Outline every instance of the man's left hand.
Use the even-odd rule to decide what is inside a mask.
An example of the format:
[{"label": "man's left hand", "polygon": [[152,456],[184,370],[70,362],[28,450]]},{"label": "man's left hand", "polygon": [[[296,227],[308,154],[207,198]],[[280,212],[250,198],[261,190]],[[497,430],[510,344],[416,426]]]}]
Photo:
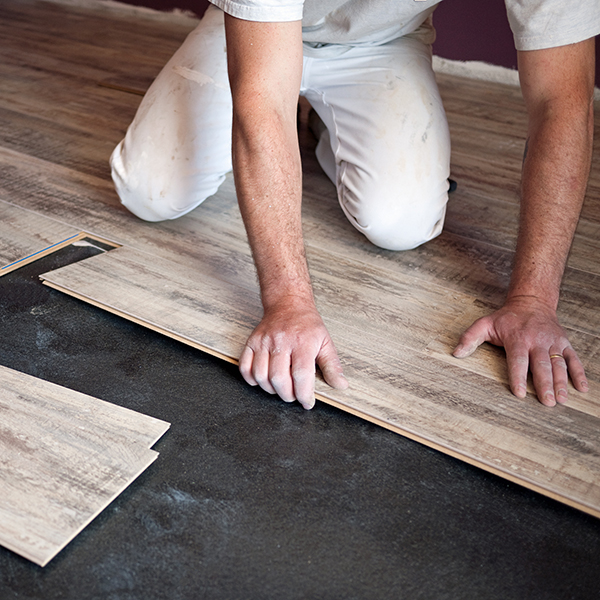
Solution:
[{"label": "man's left hand", "polygon": [[550,406],[567,401],[568,378],[570,376],[574,386],[579,392],[587,392],[588,385],[583,366],[568,340],[565,332],[558,322],[555,312],[538,299],[529,297],[516,297],[506,302],[502,308],[490,315],[479,319],[465,331],[453,353],[456,358],[464,358],[469,356],[485,341],[505,348],[507,358],[509,383],[512,393],[519,398],[525,398],[527,387],[527,376],[529,369],[532,374],[534,388],[541,403]]}]

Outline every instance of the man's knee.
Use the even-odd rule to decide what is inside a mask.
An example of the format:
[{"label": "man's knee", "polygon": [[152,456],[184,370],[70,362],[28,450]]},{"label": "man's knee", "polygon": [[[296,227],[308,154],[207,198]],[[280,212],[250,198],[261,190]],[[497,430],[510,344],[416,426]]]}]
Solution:
[{"label": "man's knee", "polygon": [[136,216],[144,220],[153,222],[174,219],[184,215],[198,206],[207,198],[215,193],[225,178],[225,174],[208,176],[186,175],[169,169],[169,165],[132,164],[125,159],[121,142],[111,157],[111,174],[118,195],[123,205]]},{"label": "man's knee", "polygon": [[421,214],[416,218],[402,217],[393,221],[384,218],[373,222],[363,233],[375,245],[384,249],[398,251],[411,250],[437,237],[442,231],[445,213],[445,208],[431,218],[425,219]]},{"label": "man's knee", "polygon": [[375,245],[382,248],[395,251],[409,250],[417,247],[439,235],[443,227],[448,196],[446,184],[433,190],[425,190],[408,194],[396,192],[386,198],[384,192],[375,192],[369,195],[362,195],[359,204],[346,196],[340,199],[344,211],[353,225],[360,231]]}]

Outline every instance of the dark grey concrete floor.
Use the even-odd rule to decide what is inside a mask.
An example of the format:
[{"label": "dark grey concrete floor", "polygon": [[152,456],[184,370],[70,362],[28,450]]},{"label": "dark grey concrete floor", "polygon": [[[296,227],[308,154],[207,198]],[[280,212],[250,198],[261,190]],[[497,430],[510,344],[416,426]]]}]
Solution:
[{"label": "dark grey concrete floor", "polygon": [[309,413],[247,386],[234,367],[40,285],[36,276],[88,251],[69,249],[0,278],[0,364],[171,422],[173,426],[156,446],[160,458],[53,560],[43,569],[0,547],[0,600],[16,598],[42,600],[234,599],[596,599],[600,598],[600,521],[323,404]]}]

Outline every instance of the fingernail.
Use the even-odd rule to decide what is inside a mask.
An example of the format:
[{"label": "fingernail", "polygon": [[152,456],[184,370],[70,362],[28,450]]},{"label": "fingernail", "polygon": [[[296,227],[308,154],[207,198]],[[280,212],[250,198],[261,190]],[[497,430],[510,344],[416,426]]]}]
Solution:
[{"label": "fingernail", "polygon": [[567,391],[564,389],[560,389],[557,393],[556,400],[557,402],[562,403],[566,403],[568,398]]},{"label": "fingernail", "polygon": [[525,386],[521,384],[516,387],[515,394],[518,398],[524,398],[526,395],[526,386]]},{"label": "fingernail", "polygon": [[589,390],[589,386],[587,381],[585,380],[580,382],[580,386],[582,390],[583,391],[587,391]]},{"label": "fingernail", "polygon": [[556,403],[556,401],[553,393],[548,393],[544,395],[544,400],[547,406],[554,406]]}]

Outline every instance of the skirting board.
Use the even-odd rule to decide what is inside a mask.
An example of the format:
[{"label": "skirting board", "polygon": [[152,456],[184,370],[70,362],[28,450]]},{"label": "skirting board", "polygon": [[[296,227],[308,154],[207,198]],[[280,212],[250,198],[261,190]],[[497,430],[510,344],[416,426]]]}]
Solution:
[{"label": "skirting board", "polygon": [[[326,306],[340,293],[337,279],[328,282],[315,276],[317,299],[341,357],[351,387],[345,391],[337,391],[318,381],[317,399],[600,518],[600,391],[595,384],[585,400],[547,409],[531,397],[518,401],[492,374],[463,367],[466,362],[448,358],[448,352],[440,352],[441,338],[432,340],[423,352],[397,342],[403,335],[390,335],[391,319],[368,319],[357,324],[355,316],[342,311],[330,317]],[[201,271],[201,264],[191,269],[125,246],[41,276],[48,285],[231,362],[235,363],[251,330],[261,317],[259,296]],[[460,331],[474,315],[467,310],[463,317],[452,320],[450,314],[444,329]],[[394,290],[388,291],[379,286],[376,291],[382,307],[394,302]],[[403,331],[411,331],[416,327],[409,322]],[[341,265],[346,278],[349,274],[347,265]]]},{"label": "skirting board", "polygon": [[0,478],[3,484],[0,499],[0,544],[43,567],[105,508],[158,457],[158,453],[150,449],[169,428],[169,423],[127,409],[0,366]]}]

